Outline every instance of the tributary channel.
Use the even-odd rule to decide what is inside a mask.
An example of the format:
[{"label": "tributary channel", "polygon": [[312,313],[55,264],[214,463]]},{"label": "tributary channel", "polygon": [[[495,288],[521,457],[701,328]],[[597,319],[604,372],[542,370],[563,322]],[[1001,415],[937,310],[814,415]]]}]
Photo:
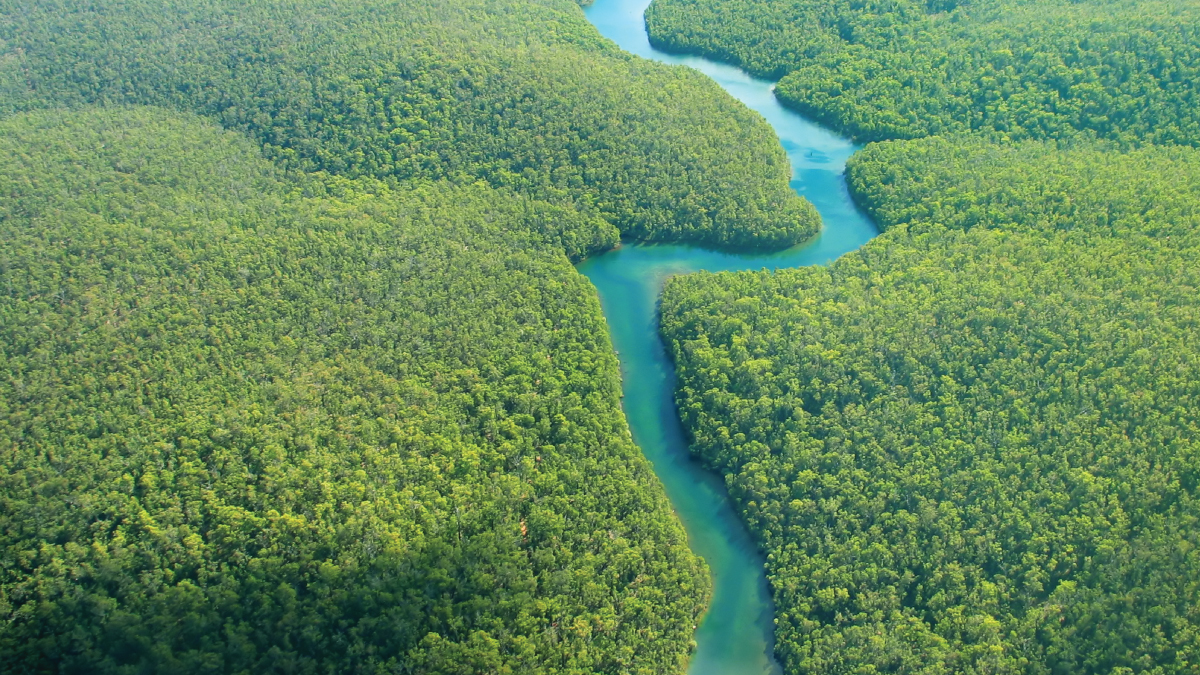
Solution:
[{"label": "tributary channel", "polygon": [[622,368],[625,412],[634,438],[654,468],[686,530],[692,550],[704,558],[712,571],[714,590],[710,609],[696,632],[697,650],[690,663],[689,675],[760,675],[780,672],[772,653],[773,611],[760,553],[730,503],[723,480],[691,458],[673,400],[675,376],[659,335],[656,308],[664,280],[672,275],[702,271],[775,269],[827,263],[861,246],[879,232],[852,202],[844,181],[845,162],[857,148],[853,143],[781,106],[773,94],[771,82],[755,79],[735,67],[696,57],[667,54],[650,47],[643,16],[650,0],[597,0],[584,12],[601,33],[627,51],[647,59],[691,67],[711,77],[734,97],[762,115],[777,133],[793,167],[792,188],[812,202],[822,217],[823,231],[816,239],[795,248],[767,255],[725,253],[680,245],[627,245],[583,262],[578,268],[597,288]]}]

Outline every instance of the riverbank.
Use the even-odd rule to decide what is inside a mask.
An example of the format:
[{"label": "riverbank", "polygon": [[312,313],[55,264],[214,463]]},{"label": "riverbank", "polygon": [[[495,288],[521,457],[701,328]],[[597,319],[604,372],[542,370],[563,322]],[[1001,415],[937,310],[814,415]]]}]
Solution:
[{"label": "riverbank", "polygon": [[696,69],[712,78],[731,95],[763,116],[776,132],[792,166],[791,188],[811,201],[822,217],[823,229],[817,237],[797,247],[772,253],[754,254],[710,250],[684,245],[624,244],[607,253],[587,258],[577,268],[595,284],[621,364],[624,408],[635,441],[650,460],[688,534],[690,547],[707,561],[713,577],[713,600],[696,633],[697,648],[688,671],[692,675],[759,675],[781,672],[773,656],[774,612],[759,550],[729,501],[723,479],[692,459],[674,402],[675,373],[658,333],[657,303],[666,277],[694,272],[784,268],[827,263],[859,247],[878,234],[878,229],[855,205],[844,178],[845,163],[859,146],[783,107],[772,93],[774,83],[753,77],[735,67],[692,56],[674,55],[655,50],[650,44],[642,17],[649,0],[598,0],[583,11],[601,33],[635,56]]}]

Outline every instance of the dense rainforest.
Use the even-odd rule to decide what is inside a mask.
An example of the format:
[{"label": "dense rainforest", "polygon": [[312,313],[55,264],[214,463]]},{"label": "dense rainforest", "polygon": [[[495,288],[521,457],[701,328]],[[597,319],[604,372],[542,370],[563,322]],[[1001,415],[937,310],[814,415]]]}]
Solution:
[{"label": "dense rainforest", "polygon": [[776,650],[792,673],[1195,673],[1200,657],[1200,155],[1193,149],[1144,149],[1128,155],[1093,147],[1057,149],[1032,141],[1001,149],[970,137],[870,145],[852,161],[851,182],[887,233],[827,268],[676,277],[665,288],[662,330],[679,368],[678,408],[702,458],[726,473],[732,495],[765,548],[778,614]]},{"label": "dense rainforest", "polygon": [[617,366],[593,292],[555,244],[564,230],[595,236],[589,217],[483,186],[428,185],[401,191],[332,177],[286,182],[250,141],[196,118],[154,108],[24,113],[0,122],[0,235],[6,243],[0,258],[0,364],[0,504],[0,663],[5,673],[268,672],[662,672],[680,669],[708,582],[620,414]]},{"label": "dense rainforest", "polygon": [[652,40],[665,49],[703,54],[737,63],[758,74],[780,80],[776,91],[783,102],[862,141],[916,137],[960,131],[976,131],[1011,139],[1092,136],[1128,143],[1200,144],[1200,5],[1172,0],[655,0],[645,15]]},{"label": "dense rainforest", "polygon": [[809,237],[819,227],[814,209],[788,189],[789,166],[767,125],[698,74],[632,59],[601,39],[569,0],[170,2],[0,2],[0,427],[0,671],[7,673],[661,673],[682,671],[710,583],[619,411],[619,371],[594,290],[570,262],[631,239],[680,240],[749,248],[777,247]]},{"label": "dense rainforest", "polygon": [[1125,154],[1088,144],[1058,148],[1039,141],[998,147],[973,136],[871,144],[851,161],[851,185],[886,233],[827,268],[680,277],[669,281],[663,300],[663,333],[679,366],[679,411],[701,457],[726,474],[731,493],[768,553],[769,576],[777,604],[777,650],[789,672],[1056,673],[1193,673],[1200,665],[1200,259],[1200,153],[1190,148],[1148,148]]},{"label": "dense rainforest", "polygon": [[266,156],[286,167],[384,179],[446,179],[462,185],[478,180],[597,215],[635,239],[691,241],[744,248],[779,247],[805,239],[818,230],[816,211],[787,187],[791,172],[782,149],[762,119],[725,95],[713,81],[688,69],[668,68],[628,56],[600,37],[570,0],[357,0],[348,3],[323,0],[198,0],[98,2],[3,0],[0,4],[0,111],[80,104],[149,104],[203,114],[262,143]]},{"label": "dense rainforest", "polygon": [[[598,36],[570,0],[0,1],[0,571],[0,669],[7,673],[657,673],[682,671],[710,584],[620,414],[618,368],[595,293],[570,263],[630,239],[770,250],[805,240],[819,229],[816,211],[788,188],[789,164],[766,124],[697,73],[632,59]],[[1196,673],[1200,666],[1200,283],[1199,18],[1195,5],[1171,0],[655,0],[646,17],[655,44],[719,57],[780,80],[783,101],[862,140],[903,139],[868,145],[848,167],[851,192],[886,232],[829,268],[678,277],[665,288],[661,329],[679,369],[678,407],[700,457],[726,475],[731,495],[765,552],[776,609],[776,650],[788,673]]]},{"label": "dense rainforest", "polygon": [[667,282],[661,328],[679,371],[677,402],[697,455],[725,475],[732,496],[768,556],[768,573],[776,603],[776,651],[788,673],[1200,673],[1200,276],[1200,105],[1200,15],[1190,2],[1127,1],[657,0],[646,13],[652,40],[668,49],[712,55],[780,79],[775,93],[785,103],[866,142],[846,168],[850,192],[884,234],[828,268],[681,277]]}]

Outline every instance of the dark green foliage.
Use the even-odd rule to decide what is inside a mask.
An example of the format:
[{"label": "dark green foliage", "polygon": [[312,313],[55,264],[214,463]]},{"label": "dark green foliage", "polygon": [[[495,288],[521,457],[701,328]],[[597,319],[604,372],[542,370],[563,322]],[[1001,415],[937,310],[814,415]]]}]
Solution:
[{"label": "dark green foliage", "polygon": [[702,74],[629,58],[600,37],[570,0],[358,0],[354,2],[214,0],[100,2],[3,0],[0,4],[0,110],[89,103],[151,104],[200,113],[262,142],[266,155],[289,168],[391,180],[446,179],[465,185],[477,180],[596,214],[635,239],[682,240],[736,247],[782,247],[809,237],[820,227],[813,207],[788,189],[789,169],[784,153],[762,118],[734,102]]},{"label": "dark green foliage", "polygon": [[789,673],[1195,673],[1200,667],[1200,196],[1200,151],[1153,148],[1122,155],[1104,147],[997,146],[964,137],[887,143],[868,147],[851,165],[852,186],[887,232],[828,268],[680,277],[669,281],[663,300],[663,332],[680,370],[678,405],[700,456],[727,475],[731,493],[766,551],[778,615],[776,647]]},{"label": "dark green foliage", "polygon": [[913,137],[976,129],[1008,138],[1060,138],[1081,134],[1133,143],[1200,144],[1200,9],[1195,3],[1166,0],[978,0],[967,2],[923,0],[656,0],[646,15],[653,40],[667,48],[705,54],[732,61],[780,81],[776,92],[784,102],[863,141]]},{"label": "dark green foliage", "polygon": [[403,188],[326,176],[285,182],[249,141],[193,117],[139,108],[21,114],[0,123],[0,522],[0,671],[7,673],[659,673],[680,671],[708,583],[648,466],[632,442],[619,408],[618,371],[594,291],[558,248],[565,237],[584,250],[613,242],[612,227],[564,208],[481,186],[428,185]]}]

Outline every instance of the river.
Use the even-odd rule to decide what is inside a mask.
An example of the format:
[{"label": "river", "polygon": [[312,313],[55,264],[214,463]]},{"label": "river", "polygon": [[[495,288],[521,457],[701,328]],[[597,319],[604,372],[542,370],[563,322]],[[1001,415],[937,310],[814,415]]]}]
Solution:
[{"label": "river", "polygon": [[763,568],[764,560],[731,505],[722,479],[692,460],[673,401],[675,376],[658,332],[656,309],[663,282],[668,276],[699,271],[770,269],[828,263],[879,234],[875,226],[852,202],[844,180],[844,166],[857,145],[781,106],[773,94],[771,82],[756,79],[735,67],[696,57],[667,54],[650,47],[642,16],[650,0],[596,0],[584,13],[603,35],[627,51],[647,59],[691,67],[711,77],[736,99],[763,115],[779,137],[793,168],[791,187],[814,204],[822,217],[823,230],[817,238],[798,247],[771,254],[733,254],[680,245],[631,245],[585,260],[578,268],[596,287],[622,367],[625,412],[634,438],[652,464],[686,530],[692,550],[708,561],[715,585],[710,608],[695,634],[698,646],[689,667],[689,675],[761,675],[781,672],[773,656],[773,608]]}]

